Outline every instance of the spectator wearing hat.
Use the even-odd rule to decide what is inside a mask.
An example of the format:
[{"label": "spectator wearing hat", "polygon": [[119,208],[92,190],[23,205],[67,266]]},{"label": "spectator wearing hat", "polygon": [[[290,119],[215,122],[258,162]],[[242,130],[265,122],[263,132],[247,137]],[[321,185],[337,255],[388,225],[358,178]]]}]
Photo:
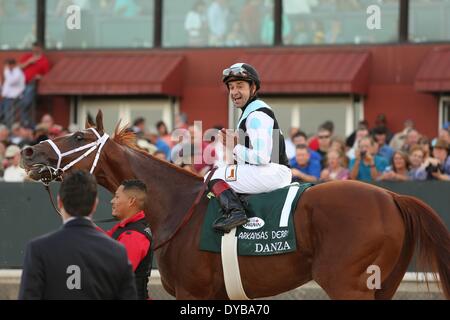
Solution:
[{"label": "spectator wearing hat", "polygon": [[428,179],[446,181],[450,181],[450,164],[449,149],[449,145],[444,139],[438,139],[432,151],[433,157],[426,160],[424,165],[427,171],[428,175]]},{"label": "spectator wearing hat", "polygon": [[7,147],[5,152],[6,166],[7,167],[4,173],[4,182],[23,182],[26,177],[26,173],[24,169],[20,167],[21,156],[20,153],[21,149],[16,145],[11,145]]}]

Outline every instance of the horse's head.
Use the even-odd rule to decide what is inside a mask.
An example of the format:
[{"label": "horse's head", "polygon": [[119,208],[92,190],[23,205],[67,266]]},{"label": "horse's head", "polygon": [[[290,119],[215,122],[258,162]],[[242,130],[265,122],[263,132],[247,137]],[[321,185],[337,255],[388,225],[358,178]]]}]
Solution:
[{"label": "horse's head", "polygon": [[46,184],[54,180],[61,178],[63,174],[73,169],[78,169],[89,170],[93,172],[96,166],[102,149],[108,139],[108,135],[104,133],[103,124],[102,112],[99,111],[96,118],[96,124],[90,123],[88,119],[86,122],[86,129],[52,140],[46,140],[35,146],[24,148],[22,151],[22,167],[26,170],[28,175],[31,179],[38,180]]}]

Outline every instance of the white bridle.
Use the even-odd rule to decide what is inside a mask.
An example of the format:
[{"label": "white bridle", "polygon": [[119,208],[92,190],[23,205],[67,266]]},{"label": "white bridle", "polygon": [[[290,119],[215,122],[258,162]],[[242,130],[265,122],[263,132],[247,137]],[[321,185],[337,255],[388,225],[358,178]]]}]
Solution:
[{"label": "white bridle", "polygon": [[[95,128],[87,128],[90,130],[96,135],[98,139],[93,142],[66,152],[62,153],[56,144],[51,140],[46,140],[41,142],[42,143],[48,142],[58,156],[58,160],[56,168],[48,166],[47,168],[51,171],[51,175],[57,177],[88,156],[95,150],[98,148],[94,161],[90,170],[91,175],[93,173],[98,162],[100,155],[102,149],[106,143],[109,137],[109,135],[105,133],[101,137]],[[88,150],[80,156],[66,165],[62,168],[60,168],[62,159],[65,157],[84,150],[88,149]]]}]

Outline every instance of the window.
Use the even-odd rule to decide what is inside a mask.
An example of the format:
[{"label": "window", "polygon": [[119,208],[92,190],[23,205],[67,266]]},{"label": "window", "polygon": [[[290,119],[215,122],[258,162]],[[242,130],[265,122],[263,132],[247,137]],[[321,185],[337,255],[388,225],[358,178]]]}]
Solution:
[{"label": "window", "polygon": [[170,131],[173,126],[173,105],[170,99],[158,99],[120,98],[108,99],[82,98],[80,105],[80,110],[77,123],[84,125],[88,113],[95,117],[100,108],[103,113],[103,119],[105,132],[112,134],[119,120],[121,120],[121,127],[127,124],[131,125],[134,120],[139,117],[145,117],[147,127],[154,127],[157,121],[164,120]]},{"label": "window", "polygon": [[36,0],[17,0],[13,1],[9,0],[0,0],[0,50],[29,49],[36,40]]},{"label": "window", "polygon": [[438,41],[446,41],[450,40],[450,22],[448,18],[450,15],[450,2],[443,0],[436,0],[432,1],[424,0],[410,0],[409,7],[410,5],[409,20],[409,37],[410,41],[415,42]]},{"label": "window", "polygon": [[439,114],[440,114],[439,119],[439,128],[442,128],[443,125],[449,122],[450,122],[450,96],[442,96],[441,99],[441,106]]},{"label": "window", "polygon": [[176,47],[187,46],[192,47],[225,46],[229,47],[269,45],[273,44],[274,32],[274,0],[186,0],[182,1],[176,0],[164,0],[163,5],[163,46],[170,47]]},{"label": "window", "polygon": [[[282,32],[284,44],[291,45],[330,44],[344,44],[375,43],[394,42],[398,41],[399,1],[395,0],[378,1],[374,0],[353,0],[341,1],[319,0],[306,0],[302,1],[294,0],[283,0],[283,18]],[[376,5],[380,10],[380,29],[369,29],[367,25],[368,18],[373,14],[368,14],[367,10],[370,5]]]},{"label": "window", "polygon": [[[61,49],[72,48],[79,49],[102,48],[145,48],[153,46],[153,5],[154,1],[144,0],[99,0],[95,1],[83,0],[47,0],[46,25],[46,42],[47,48],[54,49]],[[80,10],[80,29],[69,29],[66,24],[67,20],[73,21],[74,14],[68,10],[69,6],[75,4]]]},{"label": "window", "polygon": [[[294,98],[282,97],[278,98],[262,97],[262,100],[266,102],[274,111],[278,122],[281,129],[286,138],[290,131],[291,126],[299,128],[309,136],[315,134],[319,126],[327,120],[333,121],[335,128],[335,135],[344,138],[352,133],[357,123],[362,115],[361,111],[362,107],[359,103],[354,103],[351,97],[314,97],[310,98],[302,97]],[[234,110],[233,118],[235,122],[231,125],[234,128],[241,113]],[[234,108],[231,103],[230,101],[230,108]]]}]

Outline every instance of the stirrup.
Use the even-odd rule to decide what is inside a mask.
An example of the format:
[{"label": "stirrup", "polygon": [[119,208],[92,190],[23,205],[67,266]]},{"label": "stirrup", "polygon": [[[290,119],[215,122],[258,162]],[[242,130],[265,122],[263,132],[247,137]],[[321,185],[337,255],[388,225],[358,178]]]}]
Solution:
[{"label": "stirrup", "polygon": [[230,217],[230,215],[224,214],[222,216],[214,220],[213,224],[211,225],[214,227],[221,222],[225,220],[229,217]]},{"label": "stirrup", "polygon": [[[216,220],[217,222],[216,224],[216,221],[213,225],[213,228],[218,231],[225,232],[223,233],[228,233],[233,229],[243,225],[248,222],[248,217],[244,215],[242,218],[242,219],[235,221],[230,225],[231,224],[223,224],[223,221],[227,219],[221,219],[222,217]],[[233,216],[234,215],[230,215],[226,218],[232,218]],[[217,221],[220,220],[222,221]]]}]

